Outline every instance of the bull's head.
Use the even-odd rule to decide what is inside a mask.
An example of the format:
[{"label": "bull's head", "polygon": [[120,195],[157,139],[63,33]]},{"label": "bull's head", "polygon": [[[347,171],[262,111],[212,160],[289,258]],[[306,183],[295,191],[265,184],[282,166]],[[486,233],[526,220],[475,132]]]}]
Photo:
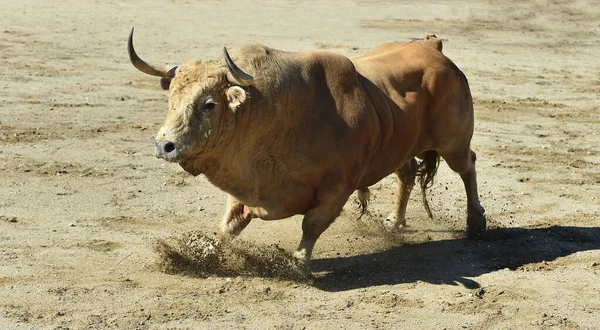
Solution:
[{"label": "bull's head", "polygon": [[226,66],[217,61],[208,61],[188,60],[178,67],[174,67],[169,70],[160,70],[148,64],[138,57],[133,46],[133,27],[128,42],[128,51],[131,62],[139,70],[150,75],[161,77],[160,83],[162,88],[169,91],[168,114],[155,139],[156,149],[156,156],[172,162],[179,162],[182,166],[200,154],[210,145],[214,145],[226,129],[236,110],[247,100],[248,96],[245,87],[252,85],[253,77],[240,69],[231,59],[225,47],[224,54]]}]

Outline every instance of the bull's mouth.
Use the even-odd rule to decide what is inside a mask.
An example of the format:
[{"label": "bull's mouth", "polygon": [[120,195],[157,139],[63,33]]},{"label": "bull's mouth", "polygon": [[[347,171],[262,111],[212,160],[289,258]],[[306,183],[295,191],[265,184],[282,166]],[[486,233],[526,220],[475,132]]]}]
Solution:
[{"label": "bull's mouth", "polygon": [[191,160],[193,159],[188,158],[184,158],[178,161],[178,162],[182,169],[192,175],[195,176],[199,175],[203,173],[202,169],[201,169],[197,167],[198,163]]},{"label": "bull's mouth", "polygon": [[167,156],[159,157],[157,158],[161,158],[169,162],[173,163],[177,163],[181,162],[182,158],[184,158],[179,155],[171,155]]}]

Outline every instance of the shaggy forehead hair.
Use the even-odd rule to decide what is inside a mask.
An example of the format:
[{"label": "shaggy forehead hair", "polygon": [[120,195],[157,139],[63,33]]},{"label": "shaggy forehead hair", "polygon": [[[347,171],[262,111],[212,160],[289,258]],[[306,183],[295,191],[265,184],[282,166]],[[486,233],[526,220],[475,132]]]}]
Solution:
[{"label": "shaggy forehead hair", "polygon": [[192,59],[186,61],[178,68],[177,73],[172,82],[172,92],[179,94],[184,93],[197,83],[202,82],[201,90],[204,90],[206,87],[219,85],[227,80],[226,71],[226,67],[218,62],[214,61],[203,61]]}]

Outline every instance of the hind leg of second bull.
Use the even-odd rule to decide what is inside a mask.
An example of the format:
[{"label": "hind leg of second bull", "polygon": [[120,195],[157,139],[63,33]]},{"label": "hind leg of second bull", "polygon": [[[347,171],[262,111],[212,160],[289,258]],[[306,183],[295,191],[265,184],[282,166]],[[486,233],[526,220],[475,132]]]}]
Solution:
[{"label": "hind leg of second bull", "polygon": [[451,169],[459,174],[461,177],[465,187],[467,198],[467,238],[475,238],[483,234],[486,228],[485,210],[480,203],[478,192],[475,166],[476,158],[476,154],[472,150],[468,149],[465,151],[442,155]]},{"label": "hind leg of second bull", "polygon": [[416,160],[413,158],[395,172],[398,177],[397,198],[395,208],[395,212],[386,219],[385,224],[394,229],[399,230],[406,226],[406,210],[410,195],[415,184],[415,180],[418,166]]}]

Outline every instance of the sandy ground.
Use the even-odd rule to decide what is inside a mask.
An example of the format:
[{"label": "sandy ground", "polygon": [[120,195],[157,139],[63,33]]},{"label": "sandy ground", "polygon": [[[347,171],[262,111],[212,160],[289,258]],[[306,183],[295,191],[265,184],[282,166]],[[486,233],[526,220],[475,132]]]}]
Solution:
[{"label": "sandy ground", "polygon": [[[223,328],[258,329],[524,329],[529,328],[600,329],[600,20],[600,6],[597,1],[350,1],[131,1],[19,1],[3,1],[0,40],[0,329],[210,329]],[[153,137],[166,113],[166,96],[155,79],[138,72],[128,61],[125,44],[130,27],[136,26],[136,47],[142,58],[160,65],[178,65],[187,57],[218,58],[222,47],[258,43],[285,50],[329,50],[355,57],[383,42],[404,41],[433,32],[445,40],[444,52],[467,74],[475,101],[476,123],[473,149],[477,152],[480,193],[491,230],[481,242],[464,240],[465,202],[461,179],[443,164],[428,197],[436,219],[428,219],[415,190],[408,209],[409,228],[404,233],[386,234],[379,225],[393,208],[394,180],[391,176],[373,187],[370,213],[359,220],[353,200],[316,245],[311,278],[299,281],[264,277],[252,273],[205,277],[163,272],[157,264],[164,258],[154,250],[158,240],[173,242],[194,230],[211,235],[224,207],[224,194],[201,177],[190,177],[177,166],[154,158]],[[257,248],[293,250],[300,237],[300,217],[274,222],[254,221],[238,239]]]}]

